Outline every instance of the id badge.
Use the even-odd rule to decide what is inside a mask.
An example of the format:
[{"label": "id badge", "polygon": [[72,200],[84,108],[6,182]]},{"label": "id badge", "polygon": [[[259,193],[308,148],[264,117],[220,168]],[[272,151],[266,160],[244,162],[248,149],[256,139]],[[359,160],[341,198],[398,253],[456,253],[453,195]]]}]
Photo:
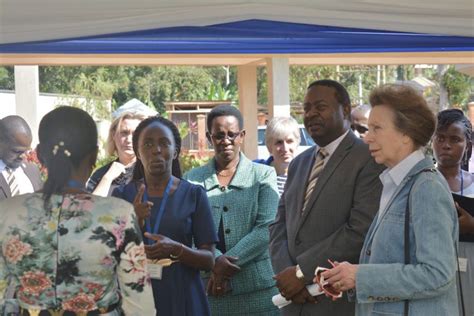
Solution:
[{"label": "id badge", "polygon": [[458,259],[459,265],[459,271],[462,272],[467,272],[468,259],[466,258],[459,257]]},{"label": "id badge", "polygon": [[148,259],[147,266],[149,274],[152,279],[160,280],[162,279],[162,275],[163,265],[157,263],[157,260],[152,260]]},{"label": "id badge", "polygon": [[178,260],[164,259],[158,259],[160,260],[152,259],[147,259],[147,268],[151,278],[153,279],[160,280],[162,279],[162,272],[164,267],[168,267],[172,265],[174,263],[178,262]]}]

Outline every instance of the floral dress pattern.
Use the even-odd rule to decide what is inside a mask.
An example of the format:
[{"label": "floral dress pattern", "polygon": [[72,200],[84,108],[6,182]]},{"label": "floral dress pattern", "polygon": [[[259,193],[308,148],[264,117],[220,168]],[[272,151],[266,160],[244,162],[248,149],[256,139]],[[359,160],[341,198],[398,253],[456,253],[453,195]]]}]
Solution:
[{"label": "floral dress pattern", "polygon": [[154,304],[150,282],[146,267],[146,259],[143,243],[131,204],[115,198],[106,198],[85,194],[52,195],[51,208],[46,210],[43,206],[44,202],[40,194],[32,193],[5,200],[0,202],[0,212],[2,216],[0,223],[0,311],[11,300],[7,293],[13,288],[16,294],[17,302],[23,308],[46,309],[56,308],[79,313],[107,307],[119,303],[126,315],[155,315]]}]

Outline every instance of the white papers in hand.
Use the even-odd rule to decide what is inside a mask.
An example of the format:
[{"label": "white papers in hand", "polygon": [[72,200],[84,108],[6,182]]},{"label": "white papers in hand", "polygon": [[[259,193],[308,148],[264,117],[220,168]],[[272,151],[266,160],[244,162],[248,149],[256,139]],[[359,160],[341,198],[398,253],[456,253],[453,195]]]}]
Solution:
[{"label": "white papers in hand", "polygon": [[[281,309],[282,308],[290,304],[292,300],[288,300],[281,295],[282,294],[278,294],[272,297],[272,301],[274,305]],[[321,288],[316,284],[310,284],[312,285],[307,285],[306,287],[308,291],[311,296],[315,296],[320,295],[325,293],[319,289]]]}]

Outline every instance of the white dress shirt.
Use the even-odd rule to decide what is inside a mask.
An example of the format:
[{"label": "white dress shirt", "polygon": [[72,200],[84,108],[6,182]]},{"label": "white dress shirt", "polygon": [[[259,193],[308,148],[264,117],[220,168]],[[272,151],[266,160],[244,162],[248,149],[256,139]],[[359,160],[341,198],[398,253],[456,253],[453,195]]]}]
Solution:
[{"label": "white dress shirt", "polygon": [[[17,182],[19,186],[19,194],[31,193],[35,191],[32,184],[30,180],[23,170],[24,165],[19,167],[14,170],[14,174]],[[7,168],[7,167],[3,161],[4,160],[0,160],[0,172],[6,181],[8,175]]]},{"label": "white dress shirt", "polygon": [[327,154],[324,159],[323,167],[326,165],[332,155],[336,150],[339,145],[347,134],[348,134],[349,130],[348,129],[345,133],[324,147],[316,147],[316,155],[315,155],[317,158],[317,154],[320,149],[324,148]]},{"label": "white dress shirt", "polygon": [[388,203],[396,191],[398,187],[409,172],[417,163],[425,158],[424,153],[420,150],[416,150],[400,162],[395,166],[391,168],[385,170],[381,173],[379,177],[382,183],[383,187],[380,202],[379,213],[378,211],[377,222],[381,218],[386,208]]}]

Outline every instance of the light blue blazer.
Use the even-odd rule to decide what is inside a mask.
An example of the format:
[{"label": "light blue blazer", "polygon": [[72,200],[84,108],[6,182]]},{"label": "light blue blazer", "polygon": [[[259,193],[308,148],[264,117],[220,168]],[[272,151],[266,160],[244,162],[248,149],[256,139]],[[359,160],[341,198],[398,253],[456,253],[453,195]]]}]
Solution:
[{"label": "light blue blazer", "polygon": [[[356,315],[403,315],[404,307],[404,300],[409,300],[409,315],[458,315],[458,309],[456,283],[456,252],[458,232],[458,220],[452,197],[448,186],[442,175],[437,172],[422,172],[423,169],[434,168],[431,157],[427,157],[412,168],[390,200],[382,217],[378,220],[379,212],[372,224],[367,235],[361,252],[359,268],[356,277]],[[410,222],[410,264],[404,264],[404,228],[405,212],[409,190],[412,183],[414,183],[409,196]]]}]

